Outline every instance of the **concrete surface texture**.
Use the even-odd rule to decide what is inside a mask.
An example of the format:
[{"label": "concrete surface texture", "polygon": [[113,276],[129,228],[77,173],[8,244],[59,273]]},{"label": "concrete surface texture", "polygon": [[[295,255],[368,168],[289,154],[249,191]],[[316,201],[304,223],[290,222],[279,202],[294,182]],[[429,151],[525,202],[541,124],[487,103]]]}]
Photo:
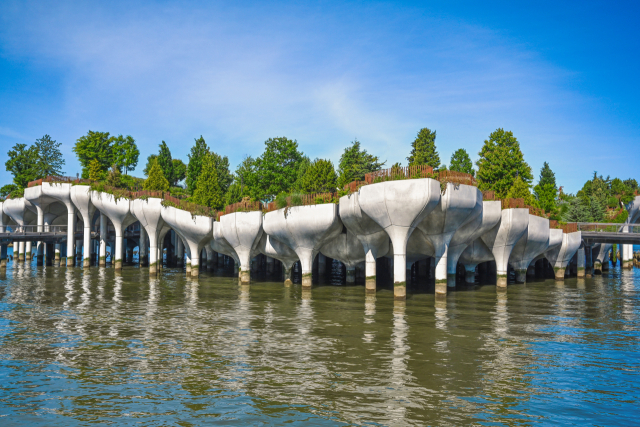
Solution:
[{"label": "concrete surface texture", "polygon": [[140,226],[145,230],[149,241],[149,274],[155,274],[158,270],[157,266],[158,260],[158,242],[160,233],[165,224],[161,214],[162,210],[161,199],[157,198],[149,198],[145,200],[141,199],[132,200],[130,205],[132,214],[140,222]]},{"label": "concrete surface texture", "polygon": [[[501,221],[501,201],[483,201],[481,213],[475,216],[455,232],[449,244],[447,259],[447,276],[448,284],[452,278],[455,284],[455,276],[459,259],[463,252],[481,236],[494,227]],[[470,279],[472,284],[475,280],[475,270],[477,262],[470,265],[473,268],[465,271],[471,271],[465,275]],[[484,243],[479,242],[478,245],[482,244],[483,249],[487,247]],[[494,259],[489,250],[490,258],[485,261]],[[470,256],[473,255],[473,248],[470,252]]]},{"label": "concrete surface texture", "polygon": [[291,270],[294,263],[299,260],[298,256],[290,247],[271,236],[263,232],[258,247],[259,251],[266,256],[270,257],[272,259],[276,259],[282,262],[284,271],[284,282],[286,286],[290,286],[292,284],[291,275]]},{"label": "concrete surface texture", "polygon": [[361,210],[359,199],[359,193],[353,193],[353,194],[341,197],[339,203],[339,212],[341,220],[348,230],[355,235],[362,244],[366,256],[365,277],[366,289],[369,291],[375,291],[376,287],[376,258],[383,256],[389,252],[389,237],[386,231]]},{"label": "concrete surface texture", "polygon": [[[429,241],[434,250],[436,294],[447,294],[447,256],[449,243],[458,229],[482,213],[482,194],[476,187],[465,185],[455,185],[447,182],[445,192],[441,196],[440,201],[437,205],[422,221],[417,224],[417,228],[423,233],[425,239]],[[455,287],[455,275],[451,284]]]},{"label": "concrete surface texture", "polygon": [[543,218],[529,214],[528,226],[526,231],[514,246],[509,259],[509,262],[516,272],[516,281],[520,283],[526,283],[526,278],[527,270],[532,261],[538,256],[546,251],[549,246],[549,219]]},{"label": "concrete surface texture", "polygon": [[91,200],[91,190],[90,186],[82,185],[75,185],[70,187],[70,197],[73,204],[82,218],[83,224],[83,268],[90,268],[91,246],[91,235],[90,235],[93,217],[96,209]]},{"label": "concrete surface texture", "polygon": [[115,248],[112,254],[114,268],[118,269],[122,269],[123,251],[123,237],[124,231],[127,227],[135,222],[136,218],[131,214],[130,207],[130,201],[127,199],[114,197],[113,195],[101,192],[91,191],[91,201],[95,207],[111,221],[115,230]]},{"label": "concrete surface texture", "polygon": [[570,261],[582,243],[581,232],[568,233],[562,233],[562,239],[561,244],[557,245],[545,251],[545,256],[554,269],[556,280],[564,280],[566,266]]},{"label": "concrete surface texture", "polygon": [[489,231],[481,237],[484,242],[493,254],[496,265],[497,283],[497,287],[506,287],[507,283],[507,274],[508,262],[513,248],[517,242],[527,230],[529,219],[529,209],[506,209],[502,211],[500,224]]},{"label": "concrete surface texture", "polygon": [[363,212],[385,230],[391,241],[394,252],[394,297],[402,299],[406,298],[406,248],[410,235],[416,227],[440,202],[440,183],[429,178],[392,181],[363,186],[359,191],[359,203]]},{"label": "concrete surface texture", "polygon": [[162,211],[162,217],[165,222],[169,226],[181,237],[188,247],[191,258],[191,276],[199,276],[199,255],[204,246],[208,244],[213,237],[213,218],[197,215],[193,215],[189,212],[172,207],[163,206]]},{"label": "concrete surface texture", "polygon": [[240,265],[240,281],[246,283],[250,283],[250,274],[251,260],[258,252],[258,245],[263,232],[262,224],[263,220],[263,214],[258,210],[253,212],[239,212],[228,214],[221,216],[220,221],[222,233],[226,241],[234,250],[238,257]]},{"label": "concrete surface texture", "polygon": [[263,221],[264,232],[289,246],[298,256],[301,264],[302,274],[302,285],[305,289],[312,286],[312,269],[313,261],[322,246],[329,240],[341,233],[343,225],[338,215],[338,205],[331,203],[305,206],[288,207],[265,214]]},{"label": "concrete surface texture", "polygon": [[355,269],[356,265],[364,261],[366,257],[363,245],[357,237],[347,229],[345,233],[341,233],[325,243],[321,248],[320,252],[327,257],[338,260],[344,264],[347,270],[346,279],[347,283],[355,283]]},{"label": "concrete surface texture", "polygon": [[217,252],[228,256],[233,258],[238,267],[240,266],[239,258],[237,254],[233,248],[226,240],[222,231],[222,225],[218,222],[213,222],[213,239],[210,243],[213,250]]}]

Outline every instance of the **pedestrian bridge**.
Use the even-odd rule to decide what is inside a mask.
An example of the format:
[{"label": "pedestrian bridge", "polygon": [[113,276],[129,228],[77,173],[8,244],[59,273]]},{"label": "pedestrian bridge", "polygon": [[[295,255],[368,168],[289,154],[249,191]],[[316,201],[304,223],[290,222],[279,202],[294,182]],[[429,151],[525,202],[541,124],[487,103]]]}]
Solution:
[{"label": "pedestrian bridge", "polygon": [[640,224],[603,223],[577,223],[578,230],[581,234],[585,245],[590,246],[597,244],[640,244]]}]

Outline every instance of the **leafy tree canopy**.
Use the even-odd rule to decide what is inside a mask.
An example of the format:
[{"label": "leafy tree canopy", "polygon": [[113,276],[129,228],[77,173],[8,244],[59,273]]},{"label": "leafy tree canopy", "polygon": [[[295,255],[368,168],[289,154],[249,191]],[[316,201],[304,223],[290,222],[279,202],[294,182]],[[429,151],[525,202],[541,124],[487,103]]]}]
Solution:
[{"label": "leafy tree canopy", "polygon": [[332,192],[336,191],[337,181],[337,176],[333,164],[330,160],[319,159],[315,159],[306,170],[300,181],[299,190],[306,193],[319,193]]},{"label": "leafy tree canopy", "polygon": [[466,150],[461,148],[455,151],[452,156],[450,163],[449,170],[466,173],[475,176],[475,171],[473,168],[473,164]]},{"label": "leafy tree canopy", "polygon": [[350,146],[345,149],[339,161],[338,174],[338,187],[342,188],[346,185],[356,180],[364,180],[365,174],[379,170],[386,162],[380,162],[379,157],[371,155],[365,150],[360,148],[360,143],[356,138]]},{"label": "leafy tree canopy", "polygon": [[183,161],[179,159],[173,159],[173,175],[174,181],[170,184],[173,186],[177,186],[179,182],[186,178],[186,173],[187,167]]},{"label": "leafy tree canopy", "polygon": [[299,169],[304,155],[298,150],[298,143],[294,140],[290,140],[285,137],[269,138],[265,143],[265,149],[263,153],[255,162],[256,179],[252,184],[253,188],[250,190],[252,197],[262,200],[272,200],[278,194],[282,192],[288,193],[293,189],[299,174]]},{"label": "leafy tree canopy", "polygon": [[422,128],[418,133],[416,139],[411,143],[412,149],[410,155],[407,159],[410,166],[428,165],[438,170],[440,166],[440,158],[435,146],[436,130],[432,131],[428,128]]},{"label": "leafy tree canopy", "polygon": [[89,164],[89,174],[88,178],[91,180],[96,181],[104,180],[105,174],[100,163],[97,159],[93,159]]},{"label": "leafy tree canopy", "polygon": [[195,144],[191,149],[189,156],[188,154],[189,161],[187,166],[186,179],[187,190],[191,195],[195,191],[198,178],[202,168],[202,163],[205,157],[209,153],[209,149],[203,137],[201,135],[200,138],[195,139]]},{"label": "leafy tree canopy", "polygon": [[147,157],[147,162],[145,167],[143,170],[144,175],[147,176],[148,176],[151,168],[155,162],[158,156],[157,154],[152,154]]},{"label": "leafy tree canopy", "polygon": [[537,206],[537,204],[531,193],[529,189],[529,184],[524,181],[520,176],[517,176],[512,186],[507,193],[506,198],[520,198],[524,199],[524,204],[531,206]]},{"label": "leafy tree canopy", "polygon": [[171,184],[174,180],[173,163],[172,155],[169,148],[165,141],[162,141],[159,147],[159,153],[157,159],[156,159],[158,164],[162,170],[165,177]]},{"label": "leafy tree canopy", "polygon": [[134,138],[129,135],[125,137],[122,135],[118,135],[117,137],[113,137],[113,156],[114,154],[113,162],[119,170],[123,170],[126,174],[135,169],[138,163],[139,154],[140,154],[136,144]]},{"label": "leafy tree canopy", "polygon": [[13,174],[13,183],[21,189],[26,188],[29,182],[38,179],[37,171],[38,155],[37,150],[35,146],[27,146],[27,144],[16,144],[12,149],[7,152],[8,159],[5,163],[5,169]]},{"label": "leafy tree canopy", "polygon": [[221,156],[211,151],[214,160],[218,177],[218,182],[223,193],[226,193],[229,187],[233,181],[233,176],[230,171],[229,166],[229,160],[227,156]]},{"label": "leafy tree canopy", "polygon": [[490,134],[489,139],[484,141],[484,145],[479,153],[480,159],[475,163],[478,167],[477,176],[480,190],[493,190],[498,198],[504,198],[507,194],[515,182],[516,177],[520,177],[523,182],[530,184],[533,178],[530,167],[525,161],[518,142],[511,131],[505,131],[500,128]]},{"label": "leafy tree canopy", "polygon": [[66,163],[60,149],[61,143],[58,143],[47,134],[46,134],[41,138],[36,140],[34,146],[37,158],[35,167],[37,178],[43,178],[47,176],[60,176],[64,173],[61,167]]},{"label": "leafy tree canopy", "polygon": [[0,189],[0,199],[5,199],[13,193],[20,191],[20,189],[17,185],[13,184],[9,184],[2,186]]},{"label": "leafy tree canopy", "polygon": [[169,188],[169,183],[164,174],[157,160],[158,159],[154,159],[152,165],[149,170],[148,178],[144,182],[143,186],[144,190],[153,191],[167,191]]}]

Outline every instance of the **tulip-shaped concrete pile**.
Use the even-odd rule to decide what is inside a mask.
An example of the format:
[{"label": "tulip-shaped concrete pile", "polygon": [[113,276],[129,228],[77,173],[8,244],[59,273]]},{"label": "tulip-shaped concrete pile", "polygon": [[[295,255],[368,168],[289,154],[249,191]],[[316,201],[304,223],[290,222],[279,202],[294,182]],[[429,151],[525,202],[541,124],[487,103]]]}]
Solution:
[{"label": "tulip-shaped concrete pile", "polygon": [[545,256],[553,267],[556,280],[560,281],[564,280],[564,276],[566,267],[582,243],[581,232],[577,232],[569,233],[562,233],[562,240],[561,244],[555,246],[545,251]]},{"label": "tulip-shaped concrete pile", "polygon": [[[37,215],[37,219],[36,223],[38,232],[48,231],[48,226],[53,220],[59,216],[66,214],[66,207],[57,200],[45,195],[42,190],[42,186],[33,186],[35,187],[26,188],[24,192],[26,201],[27,199],[36,209]],[[44,243],[40,242],[38,244],[37,265],[43,265],[44,247]]]},{"label": "tulip-shaped concrete pile", "polygon": [[362,244],[365,253],[366,261],[365,273],[366,279],[366,290],[369,292],[375,292],[376,288],[376,259],[380,256],[385,255],[389,250],[389,238],[385,230],[363,212],[359,203],[359,193],[356,193],[340,198],[339,207],[340,217],[347,230],[354,234]]},{"label": "tulip-shaped concrete pile", "polygon": [[[15,199],[6,199],[3,205],[3,212],[14,221],[19,229],[22,229],[26,225],[25,220],[25,216],[27,212],[26,207],[27,201],[23,198],[19,198]],[[24,242],[20,242],[19,244],[14,244],[14,259],[18,262],[25,262],[24,246]]]},{"label": "tulip-shaped concrete pile", "polygon": [[529,210],[521,208],[503,210],[500,224],[489,231],[481,237],[483,241],[491,251],[496,262],[497,278],[497,287],[507,287],[507,271],[509,259],[514,246],[526,231],[529,223]]},{"label": "tulip-shaped concrete pile", "polygon": [[67,208],[67,246],[66,263],[69,267],[74,265],[74,249],[75,241],[74,234],[76,222],[76,208],[71,199],[71,194],[70,194],[72,185],[67,183],[54,183],[42,182],[42,191],[45,196],[48,196],[57,200],[64,204]]},{"label": "tulip-shaped concrete pile", "polygon": [[259,243],[258,248],[261,253],[273,259],[276,259],[282,262],[284,269],[284,282],[285,286],[289,286],[292,284],[291,275],[291,270],[294,263],[298,260],[298,256],[290,247],[271,236],[266,233],[263,233]]},{"label": "tulip-shaped concrete pile", "polygon": [[612,244],[607,243],[603,243],[599,245],[599,250],[597,255],[594,261],[594,273],[596,272],[600,273],[604,270],[608,270],[608,259],[607,257],[612,247]]},{"label": "tulip-shaped concrete pile", "polygon": [[[462,254],[471,246],[469,253],[470,258],[474,253],[473,243],[489,230],[495,227],[501,219],[501,201],[483,201],[481,213],[459,228],[455,233],[449,245],[447,257],[447,275],[448,285],[451,277],[455,282],[455,276],[458,262]],[[470,283],[475,283],[475,268],[478,263],[463,263],[465,266],[465,282]],[[492,260],[493,256],[481,240],[476,243],[476,251],[482,251],[485,255],[480,262]],[[466,266],[470,267],[468,270]]]},{"label": "tulip-shaped concrete pile", "polygon": [[342,233],[325,243],[320,250],[322,254],[330,258],[339,260],[346,265],[346,283],[355,283],[355,269],[356,265],[364,261],[366,257],[363,246],[356,236],[347,229],[346,233]]},{"label": "tulip-shaped concrete pile", "polygon": [[359,201],[362,211],[386,231],[390,238],[394,252],[394,297],[402,299],[406,298],[406,248],[410,236],[416,227],[438,204],[440,200],[440,186],[438,182],[428,178],[423,179],[399,180],[363,186],[359,192]]},{"label": "tulip-shaped concrete pile", "polygon": [[263,232],[262,224],[263,220],[263,215],[261,211],[255,211],[253,212],[239,212],[228,214],[221,216],[220,221],[222,233],[226,241],[233,249],[237,255],[240,265],[240,270],[239,275],[241,283],[250,283],[250,276],[251,260],[258,250],[258,245]]},{"label": "tulip-shaped concrete pile", "polygon": [[112,261],[115,269],[122,269],[122,264],[123,248],[124,230],[130,225],[134,223],[137,219],[130,213],[130,201],[127,199],[114,197],[113,195],[101,192],[91,191],[91,201],[96,208],[110,219],[113,224],[115,231],[115,253],[112,254]]},{"label": "tulip-shaped concrete pile", "polygon": [[199,260],[200,252],[211,240],[213,236],[213,218],[199,215],[193,215],[189,212],[172,207],[163,207],[162,212],[162,219],[179,235],[180,235],[189,248],[191,268],[191,276],[199,276]]},{"label": "tulip-shaped concrete pile", "polygon": [[[214,251],[228,256],[234,259],[235,263],[239,267],[240,264],[238,255],[230,244],[226,240],[222,230],[222,226],[220,222],[214,222],[213,227],[213,239],[210,245]],[[240,274],[238,270],[238,277]]]},{"label": "tulip-shaped concrete pile", "polygon": [[516,281],[520,283],[526,283],[527,270],[532,261],[538,256],[547,250],[549,246],[549,219],[543,218],[529,214],[529,220],[527,230],[514,246],[510,256],[509,262],[516,272]]},{"label": "tulip-shaped concrete pile", "polygon": [[70,194],[71,200],[81,215],[83,220],[83,267],[87,269],[90,265],[91,249],[91,223],[96,209],[91,200],[91,190],[90,186],[82,185],[75,185],[70,187]]},{"label": "tulip-shaped concrete pile", "polygon": [[[476,187],[465,185],[455,185],[447,182],[445,193],[441,196],[440,203],[416,226],[430,243],[434,250],[435,264],[436,294],[446,295],[447,289],[447,255],[449,244],[455,233],[459,228],[480,214],[482,210],[482,194]],[[455,270],[451,282],[455,287]]]},{"label": "tulip-shaped concrete pile", "polygon": [[[158,241],[160,233],[165,225],[161,215],[162,209],[162,200],[158,198],[149,198],[145,200],[141,199],[132,200],[131,205],[131,211],[135,218],[137,218],[141,226],[145,230],[149,240],[149,273],[153,274],[157,273],[158,267]],[[140,248],[142,253],[142,246],[144,243],[141,238]]]},{"label": "tulip-shaped concrete pile", "polygon": [[338,206],[332,203],[315,205],[290,207],[267,213],[264,217],[263,226],[264,232],[287,245],[297,254],[301,264],[302,272],[302,288],[310,288],[312,284],[312,269],[313,261],[320,249],[327,241],[340,234],[343,225],[338,216]]}]

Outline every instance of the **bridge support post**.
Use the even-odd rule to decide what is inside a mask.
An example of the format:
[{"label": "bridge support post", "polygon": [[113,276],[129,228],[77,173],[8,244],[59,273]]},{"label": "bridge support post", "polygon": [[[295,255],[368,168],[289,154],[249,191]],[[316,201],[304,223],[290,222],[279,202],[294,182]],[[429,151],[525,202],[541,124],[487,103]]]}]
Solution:
[{"label": "bridge support post", "polygon": [[176,241],[176,266],[180,268],[184,266],[184,244],[182,240],[179,236],[177,236]]},{"label": "bridge support post", "polygon": [[321,275],[325,275],[326,271],[326,257],[322,254],[318,254],[318,274]]},{"label": "bridge support post", "polygon": [[139,266],[147,266],[148,264],[147,259],[147,255],[148,235],[145,228],[141,226],[140,228],[139,249],[138,253],[139,257]]},{"label": "bridge support post", "polygon": [[7,244],[0,244],[0,269],[4,270],[7,266]]},{"label": "bridge support post", "polygon": [[[25,260],[25,243],[23,242],[14,242],[14,259],[16,259],[19,263],[23,263]],[[18,249],[18,254],[16,258],[15,251],[16,245]]]},{"label": "bridge support post", "polygon": [[66,266],[74,266],[74,249],[75,239],[74,234],[76,222],[76,217],[75,208],[70,202],[67,205],[68,214],[67,225],[67,237]]},{"label": "bridge support post", "polygon": [[627,269],[631,269],[633,266],[633,245],[627,244],[623,244],[622,247],[621,254],[622,258],[621,262],[622,268]]},{"label": "bridge support post", "polygon": [[33,257],[32,250],[32,243],[31,241],[27,241],[26,243],[25,241],[25,260],[26,262],[30,262],[31,261]]},{"label": "bridge support post", "polygon": [[585,277],[589,278],[592,277],[593,271],[592,246],[586,246],[586,244],[584,248],[585,252]]},{"label": "bridge support post", "polygon": [[100,267],[106,267],[106,262],[107,230],[107,217],[100,211],[100,236],[99,259],[99,263],[98,263]]},{"label": "bridge support post", "polygon": [[585,276],[585,266],[586,260],[585,249],[583,245],[582,247],[578,249],[577,256],[577,277],[580,278],[584,278]]}]

